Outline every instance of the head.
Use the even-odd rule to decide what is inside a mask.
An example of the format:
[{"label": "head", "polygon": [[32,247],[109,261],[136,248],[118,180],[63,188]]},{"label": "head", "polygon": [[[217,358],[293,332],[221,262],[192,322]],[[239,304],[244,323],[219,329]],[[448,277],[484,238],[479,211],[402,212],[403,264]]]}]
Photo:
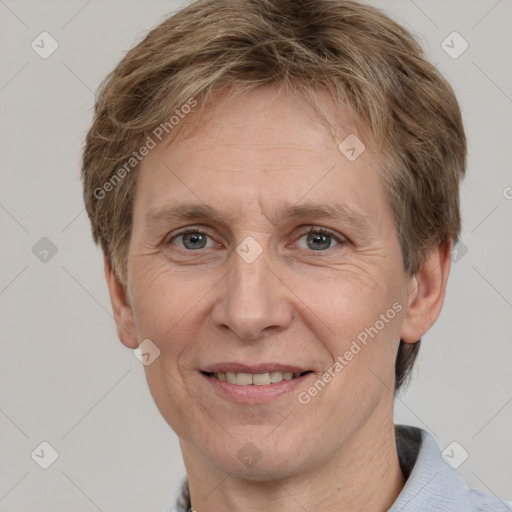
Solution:
[{"label": "head", "polygon": [[[237,458],[225,446],[251,441],[272,459],[272,468],[285,474],[293,464],[315,463],[332,448],[335,439],[346,439],[365,429],[371,418],[390,418],[393,396],[409,376],[422,338],[441,311],[450,264],[450,252],[460,233],[459,182],[465,170],[466,144],[459,107],[451,87],[427,60],[412,35],[376,9],[353,1],[198,0],[166,20],[129,52],[102,85],[84,151],[82,173],[86,206],[94,239],[103,249],[106,275],[120,339],[130,349],[149,338],[161,354],[145,371],[156,405],[187,448],[229,469]],[[281,406],[230,403],[209,395],[204,373],[218,362],[284,362],[312,372],[296,389],[297,400],[282,398]],[[327,216],[317,207],[335,204],[337,216]],[[307,449],[291,463],[288,456],[299,444]],[[204,234],[184,233],[196,225]],[[328,232],[307,235],[313,226]],[[318,444],[317,431],[328,441]],[[313,385],[324,376],[325,386]],[[285,430],[276,429],[287,417]],[[328,416],[340,419],[330,425]]]}]

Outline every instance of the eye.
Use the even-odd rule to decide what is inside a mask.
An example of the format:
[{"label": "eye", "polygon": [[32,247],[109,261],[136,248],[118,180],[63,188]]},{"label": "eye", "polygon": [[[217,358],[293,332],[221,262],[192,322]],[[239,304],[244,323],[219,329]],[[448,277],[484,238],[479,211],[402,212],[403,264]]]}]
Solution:
[{"label": "eye", "polygon": [[325,228],[311,228],[308,232],[302,235],[299,239],[300,240],[306,236],[306,248],[315,251],[324,251],[333,247],[331,242],[336,241],[334,246],[346,243],[346,240],[333,232]]},{"label": "eye", "polygon": [[[306,237],[306,245],[299,248],[312,251],[324,251],[336,246],[345,244],[347,240],[339,235],[325,228],[312,228],[301,236],[298,240]],[[164,245],[175,245],[181,249],[191,251],[210,248],[216,244],[207,246],[210,236],[204,231],[198,228],[189,228],[173,236],[166,241]],[[335,242],[334,246],[331,244]]]},{"label": "eye", "polygon": [[[182,249],[189,250],[197,250],[206,248],[207,238],[210,238],[208,234],[201,230],[197,228],[190,228],[175,235],[171,238],[164,244],[168,245],[171,244],[176,245]],[[175,240],[181,241],[182,245],[177,244],[173,242]]]}]

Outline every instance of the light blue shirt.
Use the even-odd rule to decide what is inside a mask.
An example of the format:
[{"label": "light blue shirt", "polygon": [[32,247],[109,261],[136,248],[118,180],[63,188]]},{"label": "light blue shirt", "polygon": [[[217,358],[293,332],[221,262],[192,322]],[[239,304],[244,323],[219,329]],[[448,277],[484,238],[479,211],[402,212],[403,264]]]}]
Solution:
[{"label": "light blue shirt", "polygon": [[[396,425],[395,430],[399,459],[402,470],[407,479],[402,491],[388,512],[512,512],[512,502],[507,502],[495,496],[478,491],[470,489],[463,477],[443,459],[441,452],[432,436],[424,430],[415,427],[400,425]],[[182,494],[182,487],[188,483],[185,476],[172,499],[163,512],[188,512],[186,500]],[[180,507],[179,502],[185,504]]]}]

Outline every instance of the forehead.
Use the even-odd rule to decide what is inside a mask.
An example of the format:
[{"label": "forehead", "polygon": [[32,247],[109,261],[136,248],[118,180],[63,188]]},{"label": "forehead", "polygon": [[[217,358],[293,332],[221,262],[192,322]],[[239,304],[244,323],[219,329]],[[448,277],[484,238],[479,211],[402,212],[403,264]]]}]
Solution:
[{"label": "forehead", "polygon": [[[219,91],[213,94],[207,103],[190,112],[176,128],[176,135],[167,137],[160,145],[164,152],[168,145],[178,142],[184,145],[195,145],[199,139],[212,141],[218,147],[228,143],[232,149],[236,148],[235,141],[246,149],[265,149],[270,152],[278,152],[286,144],[297,152],[312,150],[331,150],[336,138],[340,138],[343,133],[349,134],[357,131],[350,112],[347,107],[337,101],[325,90],[314,91],[311,97],[315,104],[297,92],[287,92],[273,85],[265,85],[252,90],[247,93]],[[274,138],[279,132],[279,139]]]},{"label": "forehead", "polygon": [[318,100],[326,119],[320,118],[309,104],[295,96],[286,95],[270,87],[256,89],[245,95],[211,102],[204,113],[190,113],[181,123],[177,136],[163,140],[141,163],[136,202],[136,208],[145,220],[155,216],[176,216],[187,205],[195,205],[196,217],[200,203],[205,207],[200,213],[214,217],[237,210],[239,215],[245,211],[257,214],[259,205],[264,205],[269,219],[286,215],[290,206],[305,203],[310,207],[325,207],[329,202],[332,210],[356,219],[357,210],[373,209],[378,218],[384,197],[378,161],[367,146],[357,159],[352,160],[337,146],[349,136],[353,138],[355,129],[347,109],[334,105],[329,96],[319,93]]}]

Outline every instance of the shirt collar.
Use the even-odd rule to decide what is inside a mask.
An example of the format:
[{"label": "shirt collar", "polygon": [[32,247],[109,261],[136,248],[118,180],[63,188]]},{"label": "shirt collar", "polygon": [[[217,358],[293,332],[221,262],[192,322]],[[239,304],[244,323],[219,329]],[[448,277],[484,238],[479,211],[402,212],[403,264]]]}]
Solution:
[{"label": "shirt collar", "polygon": [[388,512],[416,512],[440,510],[444,512],[459,512],[510,511],[506,503],[496,497],[469,488],[466,482],[458,472],[445,461],[437,444],[431,434],[426,431],[416,427],[401,425],[395,425],[395,432],[400,463],[404,475],[407,479],[401,492]]}]

